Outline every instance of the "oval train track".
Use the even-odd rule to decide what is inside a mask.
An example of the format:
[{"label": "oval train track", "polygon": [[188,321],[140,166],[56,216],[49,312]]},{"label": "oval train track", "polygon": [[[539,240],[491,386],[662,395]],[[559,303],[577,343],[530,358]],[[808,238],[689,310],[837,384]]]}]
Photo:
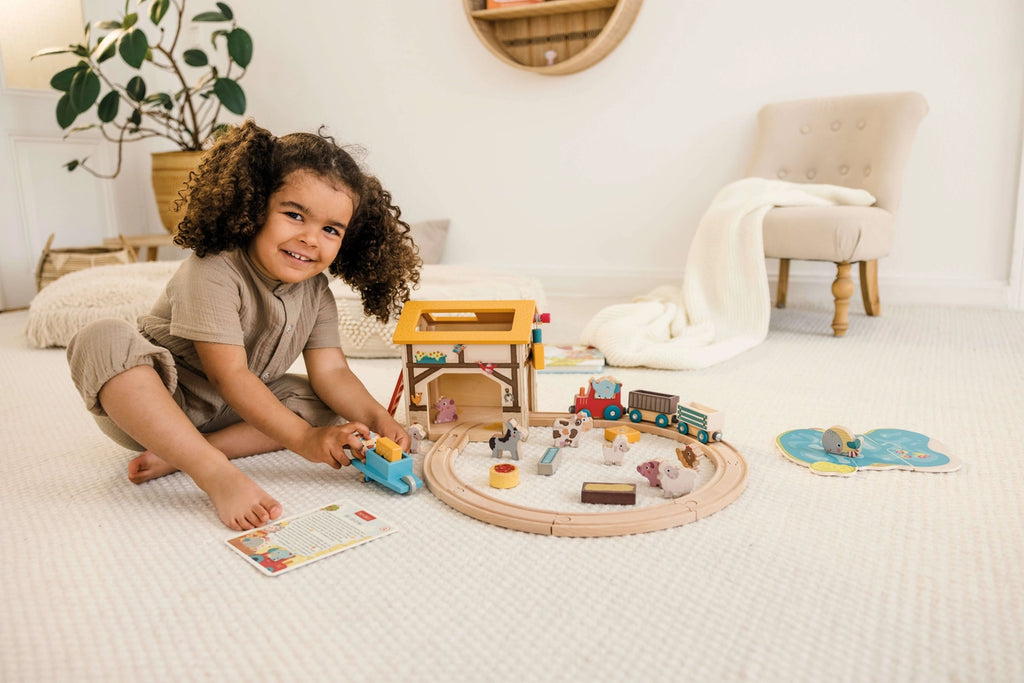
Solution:
[{"label": "oval train track", "polygon": [[[591,513],[563,512],[533,508],[507,502],[485,494],[469,486],[455,475],[454,462],[469,441],[468,435],[472,429],[483,426],[478,424],[457,425],[438,440],[424,458],[423,467],[424,479],[433,494],[451,507],[473,518],[502,527],[539,534],[581,537],[610,536],[661,530],[693,522],[716,512],[734,501],[745,489],[748,472],[747,463],[737,450],[725,442],[700,443],[694,438],[680,434],[676,430],[642,422],[628,424],[639,431],[699,446],[715,466],[715,474],[704,485],[687,495],[667,502],[629,510]],[[562,413],[530,413],[530,426],[548,426],[557,418],[566,416]],[[616,426],[622,422],[594,419],[595,429]]]}]

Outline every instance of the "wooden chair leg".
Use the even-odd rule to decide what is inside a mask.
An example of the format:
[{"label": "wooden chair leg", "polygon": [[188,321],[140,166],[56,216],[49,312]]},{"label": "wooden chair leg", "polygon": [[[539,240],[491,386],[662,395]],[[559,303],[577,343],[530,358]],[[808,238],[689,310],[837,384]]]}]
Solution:
[{"label": "wooden chair leg", "polygon": [[835,315],[832,325],[834,332],[834,336],[840,337],[846,334],[849,326],[848,313],[849,301],[854,291],[854,286],[850,274],[851,263],[847,262],[837,263],[837,276],[831,288],[835,301]]},{"label": "wooden chair leg", "polygon": [[788,284],[790,259],[780,259],[778,274],[777,287],[776,308],[783,309],[786,305],[786,301],[788,290]]},{"label": "wooden chair leg", "polygon": [[878,316],[881,314],[877,280],[878,266],[877,260],[859,262],[859,276],[864,307],[868,316]]}]

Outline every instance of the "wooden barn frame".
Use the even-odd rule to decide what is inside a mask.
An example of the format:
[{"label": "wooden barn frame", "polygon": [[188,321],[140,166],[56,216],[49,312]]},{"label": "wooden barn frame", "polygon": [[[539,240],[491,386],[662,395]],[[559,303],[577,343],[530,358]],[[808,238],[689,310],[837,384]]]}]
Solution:
[{"label": "wooden barn frame", "polygon": [[[480,429],[470,433],[471,440],[486,439],[500,429],[503,422],[514,418],[520,425],[529,425],[529,413],[536,409],[535,396],[536,376],[533,360],[534,327],[537,314],[536,303],[530,300],[482,301],[428,301],[418,300],[405,303],[393,337],[394,343],[403,346],[403,366],[404,398],[409,423],[418,422],[426,429],[429,440],[435,440],[457,425],[480,425]],[[438,401],[443,397],[454,400],[456,420],[438,422]]]}]

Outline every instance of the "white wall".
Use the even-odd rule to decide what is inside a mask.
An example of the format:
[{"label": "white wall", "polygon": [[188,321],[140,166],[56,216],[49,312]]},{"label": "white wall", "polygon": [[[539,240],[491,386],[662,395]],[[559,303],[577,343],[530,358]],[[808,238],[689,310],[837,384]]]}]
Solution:
[{"label": "white wall", "polygon": [[[479,43],[458,0],[306,0],[300,3],[233,2],[237,19],[255,38],[254,62],[245,81],[251,117],[278,133],[327,125],[340,140],[364,145],[367,165],[384,180],[409,219],[452,218],[446,261],[494,264],[542,276],[550,292],[602,291],[636,295],[659,281],[678,281],[690,239],[714,191],[741,174],[754,139],[756,110],[765,102],[793,98],[911,89],[924,93],[931,107],[910,155],[893,254],[879,265],[883,301],[938,301],[1005,306],[1012,296],[1010,278],[1019,181],[1024,90],[1024,0],[982,0],[972,3],[936,3],[926,0],[723,2],[715,0],[646,0],[629,35],[609,57],[588,70],[568,76],[542,76],[506,66]],[[831,266],[794,263],[791,298],[813,283],[813,298],[828,301],[820,286],[831,277]],[[85,0],[86,17],[118,12],[121,0]],[[127,201],[118,209],[120,221],[157,220]],[[190,13],[207,7],[193,1]]]}]

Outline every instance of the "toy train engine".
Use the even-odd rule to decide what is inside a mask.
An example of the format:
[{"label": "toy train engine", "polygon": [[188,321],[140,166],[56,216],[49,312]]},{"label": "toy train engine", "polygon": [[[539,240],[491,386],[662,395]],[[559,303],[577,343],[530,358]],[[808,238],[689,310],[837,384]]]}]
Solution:
[{"label": "toy train engine", "polygon": [[679,404],[676,413],[678,421],[678,431],[682,434],[687,435],[694,434],[701,443],[707,443],[711,440],[716,441],[721,441],[724,427],[724,414],[720,411],[695,402],[690,402],[685,404]]},{"label": "toy train engine", "polygon": [[679,396],[645,390],[629,391],[628,398],[628,417],[634,423],[644,421],[655,423],[659,427],[665,428],[678,421],[677,412]]},{"label": "toy train engine", "polygon": [[599,378],[590,378],[587,388],[581,387],[568,411],[575,413],[583,412],[588,416],[612,420],[617,420],[623,415],[624,411],[620,401],[621,391],[621,384],[614,377],[607,376]]}]

